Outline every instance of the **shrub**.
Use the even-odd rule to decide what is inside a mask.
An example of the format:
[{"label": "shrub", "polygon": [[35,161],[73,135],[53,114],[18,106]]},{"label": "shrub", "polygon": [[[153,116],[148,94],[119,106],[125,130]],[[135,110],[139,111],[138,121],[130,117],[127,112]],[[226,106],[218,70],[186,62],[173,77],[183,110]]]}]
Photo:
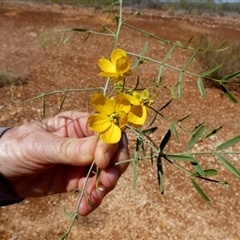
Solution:
[{"label": "shrub", "polygon": [[[236,72],[239,70],[240,48],[240,41],[236,40],[235,42],[231,41],[231,42],[226,50],[217,52],[212,51],[199,53],[197,57],[197,61],[200,65],[202,69],[211,69],[217,66],[222,66],[220,69],[212,73],[207,77],[209,78],[213,78],[217,80],[220,80],[232,73]],[[236,85],[240,83],[240,77],[236,77],[229,82],[227,83],[231,89],[232,90],[236,90],[240,91],[240,85]],[[231,87],[230,85],[231,82]]]},{"label": "shrub", "polygon": [[26,84],[28,81],[28,77],[23,75],[17,75],[10,72],[8,72],[4,70],[0,69],[0,87],[5,87],[3,86],[9,85],[15,82],[17,84]]}]

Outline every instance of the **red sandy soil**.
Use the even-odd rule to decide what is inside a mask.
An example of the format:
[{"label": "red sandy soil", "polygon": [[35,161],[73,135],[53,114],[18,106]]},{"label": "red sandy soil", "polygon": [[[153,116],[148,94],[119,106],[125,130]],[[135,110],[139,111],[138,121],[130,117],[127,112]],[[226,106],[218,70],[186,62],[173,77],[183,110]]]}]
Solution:
[{"label": "red sandy soil", "polygon": [[[229,192],[217,184],[201,181],[199,182],[211,199],[210,203],[205,203],[193,188],[188,177],[164,161],[165,183],[165,195],[160,194],[156,177],[156,167],[149,162],[140,162],[138,168],[138,178],[136,191],[132,189],[132,171],[131,166],[118,183],[116,189],[107,196],[100,207],[87,217],[80,218],[74,227],[69,239],[162,239],[189,239],[210,240],[214,239],[233,240],[240,240],[240,209],[239,180],[233,176],[211,155],[205,155],[199,159],[204,167],[217,168],[220,173],[218,179],[227,180],[231,183]],[[111,18],[107,18],[108,14],[99,10],[52,5],[24,4],[13,4],[1,3],[0,8],[0,68],[20,76],[23,79],[28,79],[28,84],[17,85],[15,89],[15,99],[24,100],[44,92],[73,88],[100,86],[103,80],[98,75],[97,61],[101,57],[108,57],[113,47],[113,39],[93,35],[83,44],[82,40],[87,36],[83,33],[76,34],[65,44],[58,44],[59,34],[52,47],[48,45],[45,51],[41,48],[42,39],[38,36],[42,32],[76,27],[102,31],[102,23],[106,23],[109,28],[114,26]],[[19,204],[0,208],[0,238],[4,240],[60,239],[64,228],[68,227],[70,220],[64,216],[62,208],[65,204],[69,211],[74,209],[76,199],[71,193],[33,199],[27,199]],[[203,121],[206,125],[223,126],[223,130],[218,134],[207,141],[199,142],[194,149],[198,151],[213,149],[223,141],[240,133],[240,117],[239,104],[234,104],[227,99],[220,89],[206,85],[207,100],[202,99],[197,89],[196,78],[185,75],[182,100],[174,100],[164,113],[168,118],[176,120],[190,113],[193,115],[180,126],[190,129]],[[150,10],[128,22],[137,27],[174,42],[178,40],[186,43],[190,37],[195,36],[191,45],[196,45],[201,35],[211,37],[213,41],[226,40],[230,42],[240,37],[240,20],[230,18],[194,16],[168,16],[165,12]],[[0,87],[0,126],[11,126],[42,118],[41,99],[19,105],[11,102],[9,86]],[[162,60],[169,50],[170,46],[160,44],[154,39],[124,27],[120,37],[119,46],[129,52],[141,53],[145,42],[149,40],[149,50],[146,55]],[[63,106],[63,110],[93,111],[89,104],[89,93],[70,92]],[[138,74],[143,84],[157,77],[158,68],[155,64],[149,63],[142,66],[132,78],[134,82]],[[46,116],[57,114],[63,93],[46,98]],[[167,63],[180,67],[185,63],[190,55],[188,51],[176,50]],[[156,142],[160,141],[169,127],[169,123],[159,117],[155,124],[158,128],[157,134],[153,136]],[[180,144],[172,140],[167,148],[168,152],[177,152],[183,150],[188,136],[181,131]],[[178,81],[178,75],[175,71],[166,70],[163,76],[164,85],[172,85]],[[157,100],[158,107],[164,105],[171,97],[167,90],[163,90]],[[194,60],[189,70],[196,72],[201,72],[198,62]],[[236,167],[240,168],[239,156],[229,156]],[[129,135],[130,146],[133,150],[134,143],[133,136]],[[237,100],[240,101],[240,94],[233,92]]]}]

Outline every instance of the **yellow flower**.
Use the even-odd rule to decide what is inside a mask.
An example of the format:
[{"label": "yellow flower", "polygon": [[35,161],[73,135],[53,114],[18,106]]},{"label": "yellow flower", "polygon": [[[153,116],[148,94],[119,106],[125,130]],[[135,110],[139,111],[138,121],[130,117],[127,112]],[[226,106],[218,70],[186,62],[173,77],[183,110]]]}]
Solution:
[{"label": "yellow flower", "polygon": [[131,109],[131,105],[129,101],[125,98],[123,94],[118,95],[112,100],[102,94],[96,93],[91,97],[91,103],[94,108],[98,113],[92,114],[94,115],[89,116],[88,120],[88,124],[89,128],[96,132],[100,133],[100,139],[107,143],[117,143],[121,137],[121,133],[128,121],[128,117],[127,115]]},{"label": "yellow flower", "polygon": [[105,58],[99,59],[98,64],[102,71],[98,74],[101,76],[107,77],[118,80],[122,80],[125,76],[130,75],[132,71],[131,70],[131,66],[130,61],[125,51],[121,49],[117,49],[113,51],[111,55],[111,61]]},{"label": "yellow flower", "polygon": [[150,105],[154,103],[154,99],[149,97],[149,93],[147,89],[145,89],[140,93],[135,91],[130,95],[126,96],[126,97],[130,102],[132,105],[131,109],[128,115],[129,120],[128,123],[136,127],[142,126],[145,122],[147,118],[148,114],[148,110]]},{"label": "yellow flower", "polygon": [[144,89],[140,95],[140,93],[135,91],[132,93],[133,97],[137,98],[140,102],[143,105],[148,108],[154,103],[154,98],[157,96],[153,97],[150,98],[149,93],[150,92],[146,89]]}]

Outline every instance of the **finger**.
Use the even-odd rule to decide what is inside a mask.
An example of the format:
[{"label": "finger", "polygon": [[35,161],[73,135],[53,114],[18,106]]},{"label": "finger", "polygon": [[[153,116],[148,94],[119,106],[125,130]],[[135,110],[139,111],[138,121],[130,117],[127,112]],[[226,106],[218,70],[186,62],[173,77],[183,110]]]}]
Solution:
[{"label": "finger", "polygon": [[103,169],[107,167],[111,159],[114,155],[118,148],[118,144],[106,144],[99,140],[97,136],[93,136],[82,138],[77,139],[73,138],[61,138],[54,136],[49,136],[48,140],[47,138],[41,146],[46,148],[38,151],[46,154],[48,158],[56,164],[68,164],[72,165],[81,166],[89,164],[94,161],[99,168]]},{"label": "finger", "polygon": [[89,113],[73,111],[66,111],[68,112],[63,112],[53,117],[44,119],[42,122],[42,126],[46,131],[51,132],[59,136],[66,137],[75,137],[79,138],[88,136],[92,136],[94,134],[93,131],[88,128],[88,119]]},{"label": "finger", "polygon": [[130,155],[128,145],[128,140],[126,135],[123,131],[122,137],[119,143],[119,147],[117,151],[113,157],[110,163],[110,165],[115,165],[118,169],[120,171],[120,175],[126,170],[129,164],[128,160],[130,159]]},{"label": "finger", "polygon": [[14,159],[25,159],[25,163],[35,168],[41,168],[45,165],[60,164],[67,164],[71,165],[82,166],[90,164],[94,159],[95,150],[97,146],[98,140],[97,136],[93,136],[82,138],[72,138],[60,137],[54,134],[44,131],[41,126],[40,122],[33,122],[16,127],[11,130],[7,131],[5,137],[9,137],[11,144],[6,144],[6,148],[8,153],[14,154]]},{"label": "finger", "polygon": [[34,132],[30,132],[22,138],[21,145],[25,152],[25,157],[29,158],[30,160],[35,162],[38,161],[40,165],[49,164],[66,164],[79,166],[83,166],[91,163],[94,159],[94,155],[98,140],[97,136],[93,136],[82,138],[65,138],[54,135],[54,134],[43,131],[38,131]]},{"label": "finger", "polygon": [[103,198],[115,187],[120,176],[120,171],[116,168],[114,167],[109,169],[102,172],[101,171],[100,177],[100,181],[98,186],[96,186],[96,175],[88,181],[86,190],[86,194],[82,200],[81,201],[80,208],[78,209],[78,213],[83,216],[87,215],[98,207],[101,203]]},{"label": "finger", "polygon": [[[88,128],[87,120],[88,120],[89,113],[84,113],[73,111],[64,112],[59,114],[54,117],[43,120],[43,128],[47,131],[55,134],[62,137],[70,137],[72,138],[77,137],[79,138],[89,136],[93,136],[94,133]],[[118,144],[107,144],[99,140],[95,149],[94,159],[97,166],[102,169],[106,168],[118,148]]]},{"label": "finger", "polygon": [[54,164],[66,164],[80,166],[88,165],[94,161],[94,156],[98,142],[98,138],[95,136],[90,136],[92,137],[78,138],[80,139],[68,138],[59,138],[58,141],[51,141],[52,146],[50,150],[48,148],[45,152],[48,156],[48,158],[52,160]]},{"label": "finger", "polygon": [[109,163],[117,151],[119,146],[119,143],[113,144],[109,144],[102,142],[104,141],[99,140],[97,144],[94,157],[95,161],[95,164],[101,169],[105,169],[109,164]]},{"label": "finger", "polygon": [[[103,198],[116,186],[118,180],[122,174],[126,169],[128,167],[129,163],[123,163],[121,164],[107,168],[101,171],[98,187],[96,189],[96,175],[94,178],[90,179],[87,185],[87,197],[83,197],[79,210],[79,214],[83,216],[87,215],[88,214],[98,207],[101,203]],[[129,159],[129,153],[127,139],[125,134],[123,134],[123,136],[120,142],[118,151],[114,154],[113,162],[122,162],[128,159]]]}]

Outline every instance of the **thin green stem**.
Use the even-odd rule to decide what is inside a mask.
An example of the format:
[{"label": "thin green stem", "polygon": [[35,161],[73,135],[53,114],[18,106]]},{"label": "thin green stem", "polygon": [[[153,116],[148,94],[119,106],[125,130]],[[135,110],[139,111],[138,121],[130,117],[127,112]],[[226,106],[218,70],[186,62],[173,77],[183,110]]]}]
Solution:
[{"label": "thin green stem", "polygon": [[77,206],[75,211],[70,225],[65,234],[63,238],[65,240],[67,240],[68,237],[76,220],[78,219],[78,211],[79,209],[83,198],[86,194],[86,187],[91,173],[95,164],[95,162],[93,161],[89,168],[83,187],[81,190],[81,192]]},{"label": "thin green stem", "polygon": [[15,103],[19,104],[23,104],[37,99],[45,97],[51,95],[62,93],[75,92],[89,91],[102,90],[104,91],[104,88],[102,87],[85,88],[83,89],[68,89],[60,90],[49,92],[42,93],[37,96],[33,97],[23,101],[18,101],[14,99],[14,84],[13,84],[10,89],[11,95],[11,100]]},{"label": "thin green stem", "polygon": [[[129,52],[127,52],[129,55],[136,56],[136,57],[145,59],[145,60],[153,62],[168,68],[171,69],[172,69],[176,71],[185,73],[185,74],[193,76],[197,78],[202,78],[201,74],[198,74],[188,71],[185,70],[171,65],[163,62],[161,61],[159,61],[149,57],[143,56],[141,54],[137,54]],[[214,81],[219,83],[219,79],[215,79],[210,77],[205,76],[204,78],[209,80]]]},{"label": "thin green stem", "polygon": [[143,136],[137,131],[132,127],[129,125],[127,125],[127,129],[128,128],[137,135],[137,137],[144,141],[145,142],[158,154],[159,152],[159,150],[154,146],[150,140],[147,140],[143,137],[145,136]]},{"label": "thin green stem", "polygon": [[149,36],[150,37],[154,37],[156,39],[169,44],[173,45],[173,42],[168,40],[163,39],[154,35],[154,34],[147,32],[141,29],[135,27],[124,22],[123,21],[123,25],[127,27],[142,33],[145,35]]},{"label": "thin green stem", "polygon": [[114,49],[116,49],[118,45],[118,41],[121,28],[123,22],[122,21],[122,9],[123,11],[122,7],[123,9],[122,4],[122,0],[119,0],[119,16],[116,18],[117,22],[117,29],[115,34]]},{"label": "thin green stem", "polygon": [[115,33],[105,25],[103,25],[104,30],[106,30],[110,32],[113,37],[115,37]]},{"label": "thin green stem", "polygon": [[103,90],[103,94],[106,95],[107,93],[108,87],[111,80],[110,78],[107,78],[107,82],[106,80],[105,86]]},{"label": "thin green stem", "polygon": [[108,33],[97,32],[92,30],[87,31],[96,35],[98,35],[110,37],[114,37],[116,36],[112,33],[108,34]]},{"label": "thin green stem", "polygon": [[171,65],[163,62],[161,61],[159,61],[149,57],[143,56],[140,54],[138,54],[127,52],[129,55],[135,56],[139,58],[143,58],[145,60],[153,62],[163,66],[174,70],[179,72],[183,72],[189,75],[191,75],[199,78],[200,76],[201,78],[201,75],[193,73],[189,71],[186,71],[182,69]]},{"label": "thin green stem", "polygon": [[[193,174],[189,171],[185,169],[177,164],[170,160],[166,160],[175,167],[187,174],[190,175],[191,175]],[[134,158],[126,160],[120,162],[114,163],[115,166],[126,163],[129,163],[135,160]],[[145,156],[143,157],[139,157],[138,159],[139,161],[144,160],[148,160],[153,158],[157,158],[157,156]]]},{"label": "thin green stem", "polygon": [[[175,43],[169,40],[164,39],[159,37],[152,33],[150,33],[146,31],[133,26],[128,24],[124,22],[121,24],[123,25],[134,30],[144,34],[145,35],[149,37],[155,38],[155,39],[159,40],[159,41],[167,44],[174,45]],[[191,47],[187,45],[178,44],[177,47],[182,49],[186,49],[190,51],[194,51],[198,49],[200,51],[217,52],[226,50],[226,48],[215,48],[211,49],[207,48],[195,48],[191,46]]]},{"label": "thin green stem", "polygon": [[[193,155],[201,155],[199,154],[208,155],[206,154],[211,155],[215,155],[216,153],[223,154],[229,154],[227,155],[232,154],[236,154],[236,155],[240,154],[240,151],[220,151],[212,150],[212,151],[196,152],[187,152],[187,153],[188,154]],[[176,155],[182,154],[187,154],[183,153],[179,153],[177,154]],[[175,154],[173,154],[171,155],[175,155]]]}]

